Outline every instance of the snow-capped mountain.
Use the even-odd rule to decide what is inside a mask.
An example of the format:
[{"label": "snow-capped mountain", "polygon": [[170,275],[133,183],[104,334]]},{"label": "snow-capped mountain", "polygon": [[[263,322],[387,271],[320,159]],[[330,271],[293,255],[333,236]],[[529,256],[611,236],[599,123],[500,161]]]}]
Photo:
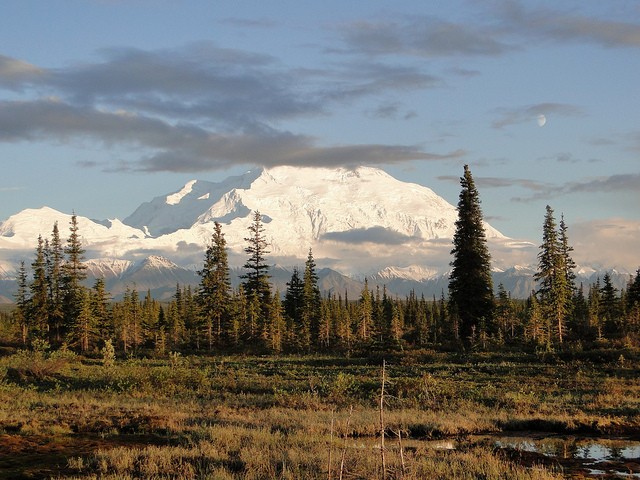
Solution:
[{"label": "snow-capped mountain", "polygon": [[[123,221],[117,219],[97,221],[78,215],[77,221],[91,272],[114,285],[123,281],[135,282],[138,289],[159,288],[162,282],[170,282],[170,288],[175,289],[175,282],[193,281],[217,220],[223,226],[231,267],[244,264],[247,229],[252,224],[254,211],[260,211],[270,249],[269,262],[287,266],[302,265],[311,247],[318,267],[351,278],[369,277],[388,284],[395,280],[413,284],[433,281],[446,273],[450,259],[451,242],[457,217],[456,208],[427,187],[397,180],[380,169],[365,167],[353,169],[280,166],[274,168],[253,170],[217,183],[193,180],[174,192],[160,196],[141,205]],[[0,224],[0,263],[17,267],[20,259],[31,263],[38,235],[49,238],[56,221],[63,241],[67,238],[71,215],[45,207],[19,212]],[[503,269],[510,267],[510,252],[529,253],[536,249],[531,243],[513,241],[486,223],[487,238]],[[135,271],[143,271],[136,280]]]},{"label": "snow-capped mountain", "polygon": [[[399,181],[379,169],[363,167],[354,170],[283,166],[248,172],[244,175],[230,178],[221,183],[190,181],[178,192],[157,198],[141,206],[123,222],[140,230],[147,229],[152,236],[166,234],[207,224],[214,220],[233,226],[239,220],[251,221],[251,212],[258,210],[265,216],[266,222],[273,222],[272,235],[284,234],[275,247],[289,254],[291,245],[300,240],[307,242],[354,230],[367,230],[375,227],[390,230],[407,238],[433,239],[452,238],[457,209],[427,187]],[[487,237],[504,237],[497,230],[487,225]]]},{"label": "snow-capped mountain", "polygon": [[[406,268],[412,259],[424,264],[425,259],[431,259],[426,268],[441,268],[441,250],[447,256],[457,214],[455,207],[426,187],[397,180],[379,169],[363,167],[354,170],[283,166],[256,170],[218,183],[191,181],[177,192],[159,197],[140,206],[124,223],[153,237],[144,239],[145,248],[164,253],[173,250],[180,256],[190,247],[204,246],[210,238],[214,221],[222,222],[232,261],[240,264],[248,228],[255,210],[261,212],[272,256],[280,263],[289,264],[304,258],[311,246],[317,259],[326,259],[325,265],[350,274],[397,265],[396,258],[401,250],[404,258],[400,267]],[[504,242],[509,240],[489,225],[485,225],[489,240]]]},{"label": "snow-capped mountain", "polygon": [[[63,241],[68,237],[69,233],[68,229],[72,216],[47,207],[36,209],[26,209],[10,217],[0,224],[0,249],[10,251],[34,250],[39,235],[45,238],[50,238],[55,223],[57,222],[60,236]],[[129,226],[117,219],[102,221],[96,221],[77,215],[77,222],[84,247],[88,250],[101,252],[108,256],[117,256],[145,238],[144,232]]]}]

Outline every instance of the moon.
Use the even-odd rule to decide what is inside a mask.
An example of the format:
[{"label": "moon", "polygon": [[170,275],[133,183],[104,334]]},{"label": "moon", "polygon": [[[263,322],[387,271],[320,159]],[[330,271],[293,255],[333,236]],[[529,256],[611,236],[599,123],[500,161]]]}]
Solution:
[{"label": "moon", "polygon": [[539,127],[543,127],[546,124],[547,120],[545,116],[546,115],[540,114],[537,118],[537,123]]}]

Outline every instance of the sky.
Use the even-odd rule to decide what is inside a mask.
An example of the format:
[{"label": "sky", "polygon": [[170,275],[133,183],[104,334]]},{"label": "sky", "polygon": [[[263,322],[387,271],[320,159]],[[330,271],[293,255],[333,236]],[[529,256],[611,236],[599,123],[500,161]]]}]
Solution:
[{"label": "sky", "polygon": [[640,5],[636,0],[494,1],[453,0],[445,2],[356,0],[352,1],[100,0],[3,0],[0,13],[0,221],[26,208],[49,207],[95,219],[126,218],[144,201],[179,190],[190,179],[217,181],[260,165],[375,166],[402,180],[425,185],[456,205],[464,164],[469,165],[480,194],[485,219],[505,235],[539,244],[546,205],[565,218],[576,261],[634,270],[640,266]]}]

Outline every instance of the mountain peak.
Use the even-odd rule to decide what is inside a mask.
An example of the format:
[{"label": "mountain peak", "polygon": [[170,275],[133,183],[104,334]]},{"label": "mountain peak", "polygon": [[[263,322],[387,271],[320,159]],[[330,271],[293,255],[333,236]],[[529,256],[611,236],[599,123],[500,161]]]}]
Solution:
[{"label": "mountain peak", "polygon": [[166,268],[170,269],[179,268],[179,266],[165,257],[158,255],[151,255],[143,260],[140,265],[141,268],[152,268],[159,269]]},{"label": "mountain peak", "polygon": [[185,196],[192,192],[194,186],[197,182],[197,180],[192,180],[187,182],[183,188],[179,191],[175,193],[166,196],[166,205],[175,205],[179,203]]},{"label": "mountain peak", "polygon": [[[242,264],[245,254],[247,231],[253,220],[252,212],[261,211],[271,261],[293,266],[306,257],[311,247],[318,263],[346,274],[356,275],[378,271],[389,277],[426,278],[448,266],[451,240],[455,231],[457,209],[426,186],[401,181],[375,167],[342,168],[277,166],[268,168],[257,168],[217,183],[200,180],[190,180],[174,193],[161,195],[141,205],[122,222],[116,219],[101,222],[78,216],[80,231],[89,258],[116,257],[132,261],[143,251],[154,255],[144,262],[138,262],[130,269],[174,269],[178,266],[166,256],[182,265],[199,264],[213,232],[215,222],[222,223],[231,265]],[[39,210],[25,210],[0,225],[0,250],[33,249],[38,235],[49,236],[54,222],[58,220],[63,238],[70,216],[45,207]],[[487,240],[505,240],[504,236],[486,224]],[[125,266],[107,266],[104,271],[118,270]]]}]

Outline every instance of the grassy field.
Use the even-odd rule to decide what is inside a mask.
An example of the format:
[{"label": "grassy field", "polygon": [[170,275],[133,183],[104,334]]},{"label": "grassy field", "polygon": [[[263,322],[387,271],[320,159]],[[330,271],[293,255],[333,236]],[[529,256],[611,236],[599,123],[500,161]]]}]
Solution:
[{"label": "grassy field", "polygon": [[[7,478],[104,478],[325,479],[352,478],[423,479],[540,479],[567,478],[561,470],[537,465],[524,466],[503,451],[468,439],[471,435],[497,432],[538,430],[599,435],[640,435],[640,392],[638,351],[609,352],[566,358],[517,354],[459,356],[422,350],[386,359],[383,423],[385,434],[384,456],[380,447],[381,359],[349,359],[334,357],[180,357],[120,360],[113,366],[104,366],[100,359],[81,358],[69,353],[18,352],[0,357],[0,476]],[[427,439],[455,439],[457,448],[452,450]]]}]

